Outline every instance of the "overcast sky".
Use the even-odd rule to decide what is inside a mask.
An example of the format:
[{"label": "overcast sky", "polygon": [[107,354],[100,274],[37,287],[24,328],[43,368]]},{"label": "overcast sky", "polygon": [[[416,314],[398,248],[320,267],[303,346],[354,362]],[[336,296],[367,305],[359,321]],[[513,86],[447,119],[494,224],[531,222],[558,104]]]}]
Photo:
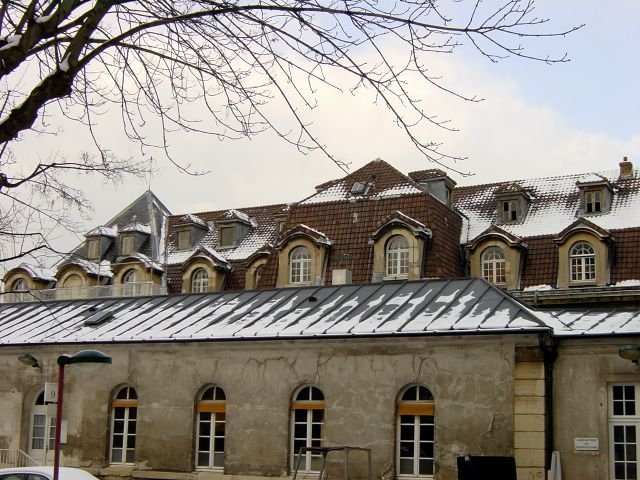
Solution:
[{"label": "overcast sky", "polygon": [[[451,85],[467,94],[485,98],[481,103],[472,103],[427,91],[413,91],[440,117],[450,119],[459,132],[428,131],[432,139],[443,142],[445,151],[469,158],[453,167],[475,174],[466,178],[450,174],[460,184],[615,169],[625,155],[640,167],[640,106],[639,83],[640,8],[636,0],[616,0],[609,2],[598,0],[537,0],[539,15],[551,17],[551,27],[560,30],[583,23],[585,27],[572,35],[540,44],[540,51],[548,50],[556,56],[567,52],[572,61],[553,65],[510,59],[494,64],[465,48],[457,54],[437,57],[430,66]],[[151,178],[150,187],[173,213],[180,213],[296,201],[312,193],[316,185],[344,174],[321,153],[304,156],[271,134],[249,140],[219,142],[216,138],[188,136],[176,140],[173,146],[180,154],[180,160],[212,173],[199,177],[180,175],[175,168],[163,161],[158,162],[159,171]],[[371,97],[319,91],[320,106],[313,114],[314,129],[320,138],[338,158],[350,164],[351,171],[376,158],[382,158],[403,172],[436,167],[419,154],[394,124],[385,107],[373,105]],[[82,178],[95,208],[94,219],[87,222],[87,231],[100,224],[141,194],[148,186],[146,182],[128,182],[115,188]],[[43,152],[42,139],[28,138],[19,148],[42,155],[53,153],[73,158],[86,146],[85,139],[68,130],[51,143],[50,152]],[[140,153],[132,145],[127,152],[136,157]],[[79,237],[65,242],[73,245],[83,238]],[[109,131],[110,125],[100,125],[101,130]]]}]

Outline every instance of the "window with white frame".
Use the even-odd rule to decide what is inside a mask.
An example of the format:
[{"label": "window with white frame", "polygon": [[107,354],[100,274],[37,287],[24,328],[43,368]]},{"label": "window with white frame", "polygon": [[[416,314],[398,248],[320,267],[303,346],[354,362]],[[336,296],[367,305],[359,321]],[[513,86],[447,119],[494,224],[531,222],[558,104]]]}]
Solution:
[{"label": "window with white frame", "polygon": [[386,276],[397,277],[408,277],[409,250],[408,242],[405,237],[401,235],[394,235],[388,240],[385,253],[386,261]]},{"label": "window with white frame", "polygon": [[204,268],[200,267],[195,270],[192,275],[191,280],[191,293],[203,293],[208,291],[209,284],[208,271]]},{"label": "window with white frame", "polygon": [[640,411],[638,403],[639,389],[640,384],[612,384],[609,390],[609,433],[610,437],[609,448],[611,476],[612,480],[636,480],[638,476],[638,443],[640,439]]},{"label": "window with white frame", "polygon": [[396,470],[399,477],[414,478],[432,478],[434,471],[434,452],[435,448],[434,423],[434,403],[433,394],[423,385],[411,385],[401,393],[397,408]]},{"label": "window with white frame", "polygon": [[324,411],[325,407],[324,396],[321,390],[313,386],[304,386],[295,394],[291,412],[291,468],[292,472],[297,466],[300,473],[319,472],[322,464],[322,454],[307,452],[301,453],[301,447],[322,447],[323,439]]},{"label": "window with white frame", "polygon": [[136,390],[131,387],[122,387],[116,394],[111,406],[111,420],[110,451],[109,459],[111,464],[134,464],[137,418],[137,408],[138,404]]},{"label": "window with white frame", "polygon": [[212,386],[205,389],[199,397],[196,408],[197,412],[196,465],[196,469],[209,470],[222,470],[224,466],[225,440],[226,412],[226,396],[223,389],[217,386]]},{"label": "window with white frame", "polygon": [[289,283],[293,284],[310,283],[311,279],[311,256],[307,247],[303,246],[298,246],[291,251],[289,265]]},{"label": "window with white frame", "polygon": [[496,246],[492,246],[484,250],[481,257],[483,278],[493,284],[501,285],[506,283],[506,262],[505,255],[502,249]]},{"label": "window with white frame", "polygon": [[594,249],[590,244],[584,241],[580,241],[575,244],[572,247],[569,254],[570,260],[570,277],[572,282],[584,282],[595,281],[596,277],[596,258]]},{"label": "window with white frame", "polygon": [[137,270],[133,269],[129,269],[123,276],[123,287],[122,291],[123,295],[128,296],[132,296],[139,295],[141,287],[138,280],[138,274]]}]

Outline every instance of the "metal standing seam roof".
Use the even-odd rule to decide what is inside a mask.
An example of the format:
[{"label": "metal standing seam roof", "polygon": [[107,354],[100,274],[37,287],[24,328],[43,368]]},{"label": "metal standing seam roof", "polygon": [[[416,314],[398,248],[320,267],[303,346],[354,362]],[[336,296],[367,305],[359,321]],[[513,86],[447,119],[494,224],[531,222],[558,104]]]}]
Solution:
[{"label": "metal standing seam roof", "polygon": [[573,309],[553,310],[546,312],[538,312],[543,319],[547,320],[551,317],[565,325],[565,328],[554,329],[554,335],[561,337],[628,335],[640,335],[640,309],[602,309],[594,308],[592,309]]},{"label": "metal standing seam roof", "polygon": [[489,332],[496,333],[546,331],[560,322],[548,316],[549,325],[539,318],[538,314],[504,292],[481,279],[438,279],[356,285],[326,286],[163,296],[94,299],[6,304],[0,304],[0,345],[68,343],[89,343],[255,339],[341,337],[447,334]]}]

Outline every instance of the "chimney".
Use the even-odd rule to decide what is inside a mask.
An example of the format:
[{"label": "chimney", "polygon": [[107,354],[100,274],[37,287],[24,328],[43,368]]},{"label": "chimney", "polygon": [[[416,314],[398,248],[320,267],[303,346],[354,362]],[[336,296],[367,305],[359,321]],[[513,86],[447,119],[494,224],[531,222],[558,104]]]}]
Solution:
[{"label": "chimney", "polygon": [[333,269],[332,272],[332,285],[344,285],[352,283],[352,272],[347,269]]},{"label": "chimney", "polygon": [[633,166],[632,162],[628,161],[628,157],[624,156],[626,157],[623,157],[623,161],[619,163],[620,171],[619,175],[619,179],[629,179],[633,177]]}]

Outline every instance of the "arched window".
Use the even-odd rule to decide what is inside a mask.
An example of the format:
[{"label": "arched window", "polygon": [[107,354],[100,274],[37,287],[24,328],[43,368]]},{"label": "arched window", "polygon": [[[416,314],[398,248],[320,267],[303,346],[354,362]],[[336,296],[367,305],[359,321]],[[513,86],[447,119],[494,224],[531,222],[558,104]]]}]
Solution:
[{"label": "arched window", "polygon": [[289,283],[293,284],[310,283],[311,279],[311,256],[307,247],[299,246],[291,250],[289,266]]},{"label": "arched window", "polygon": [[578,282],[592,281],[596,279],[596,261],[595,252],[592,246],[588,243],[584,241],[579,241],[570,249],[570,263],[571,281]]},{"label": "arched window", "polygon": [[10,292],[13,292],[13,294],[8,297],[13,297],[13,301],[21,302],[26,300],[28,288],[26,280],[22,278],[17,278],[19,279],[14,280],[11,285],[9,289]]},{"label": "arched window", "polygon": [[62,290],[57,292],[56,297],[61,299],[68,298],[73,298],[83,296],[82,291],[83,281],[81,276],[77,274],[73,273],[65,277],[61,284]]},{"label": "arched window", "polygon": [[484,279],[493,284],[506,284],[506,262],[505,255],[502,249],[498,247],[492,246],[483,251],[481,259],[483,276]]},{"label": "arched window", "polygon": [[191,293],[203,293],[208,291],[209,282],[207,269],[200,267],[195,270],[192,275],[191,284]]},{"label": "arched window", "polygon": [[223,389],[217,386],[212,386],[205,389],[199,397],[196,405],[197,415],[196,462],[196,468],[206,470],[222,470],[224,466],[225,438],[226,397]]},{"label": "arched window", "polygon": [[22,278],[18,278],[12,283],[11,288],[10,290],[14,292],[25,292],[28,290],[26,281]]},{"label": "arched window", "polygon": [[264,266],[265,265],[261,265],[256,268],[254,276],[254,287],[255,289],[260,288],[260,282]]},{"label": "arched window", "polygon": [[65,279],[62,285],[63,288],[72,288],[81,287],[82,285],[82,278],[77,274],[69,274]]},{"label": "arched window", "polygon": [[134,464],[137,412],[137,395],[135,389],[131,387],[122,387],[116,394],[111,404],[111,424],[110,447],[110,464]]},{"label": "arched window", "polygon": [[398,476],[416,478],[432,478],[434,471],[434,403],[433,396],[427,388],[421,385],[411,385],[401,393],[397,408],[397,416],[396,465]]},{"label": "arched window", "polygon": [[401,235],[394,235],[388,240],[385,253],[386,261],[386,276],[403,277],[408,277],[408,268],[409,250],[408,243],[405,237]]},{"label": "arched window", "polygon": [[140,285],[138,281],[138,271],[134,269],[130,269],[126,271],[122,278],[123,288],[123,295],[128,296],[134,296],[140,294]]},{"label": "arched window", "polygon": [[298,464],[298,472],[318,472],[322,464],[322,455],[305,451],[299,459],[300,449],[304,447],[321,447],[323,440],[324,408],[325,410],[324,396],[321,390],[313,386],[303,386],[296,394],[292,405],[291,418],[291,471],[295,469]]}]

